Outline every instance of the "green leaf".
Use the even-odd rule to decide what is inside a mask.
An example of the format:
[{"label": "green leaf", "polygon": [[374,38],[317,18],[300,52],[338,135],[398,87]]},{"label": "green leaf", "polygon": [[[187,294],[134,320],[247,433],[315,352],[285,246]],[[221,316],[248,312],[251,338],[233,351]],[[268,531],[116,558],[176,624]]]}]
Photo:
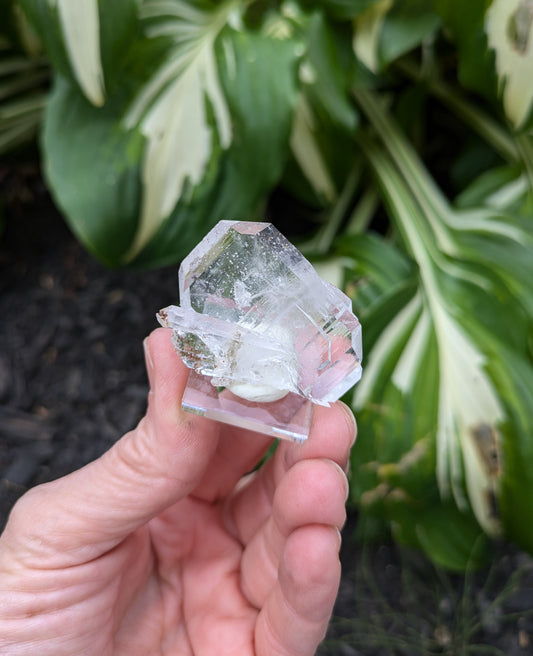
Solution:
[{"label": "green leaf", "polygon": [[137,130],[124,130],[117,118],[117,113],[109,102],[103,109],[95,108],[71,85],[62,78],[57,78],[45,113],[43,139],[45,173],[57,202],[64,212],[67,221],[79,240],[108,266],[115,266],[121,262],[134,237],[138,221],[138,210],[141,194],[140,175],[143,139]]},{"label": "green leaf", "polygon": [[75,2],[68,0],[20,0],[20,3],[42,40],[44,48],[55,69],[76,83],[93,105],[100,106],[105,102],[106,94],[113,90],[118,82],[130,48],[140,35],[138,25],[137,14],[140,0],[121,0],[111,3],[100,0],[79,0]]},{"label": "green leaf", "polygon": [[382,27],[388,13],[393,5],[393,0],[379,0],[381,1],[369,7],[365,12],[360,15],[354,23],[354,34],[353,43],[354,51],[358,59],[372,72],[377,73],[380,67],[380,63],[378,54],[379,48],[379,43]]},{"label": "green leaf", "polygon": [[74,75],[85,95],[94,105],[100,106],[104,103],[105,95],[105,86],[100,49],[100,18],[97,0],[83,0],[73,3],[68,0],[54,0],[49,3],[57,8],[59,22],[65,46]]},{"label": "green leaf", "polygon": [[523,205],[528,189],[528,181],[526,177],[518,167],[501,166],[489,170],[479,176],[455,198],[455,204],[458,208],[463,209],[485,205],[496,210],[506,209],[515,210]]},{"label": "green leaf", "polygon": [[[226,22],[233,3],[227,3],[217,11],[209,14],[199,10],[193,10],[174,2],[174,11],[160,15],[156,13],[160,5],[148,2],[143,7],[149,38],[166,36],[171,38],[169,52],[161,65],[138,91],[124,119],[127,128],[138,126],[146,141],[143,163],[143,193],[140,222],[133,244],[124,259],[132,261],[150,241],[185,191],[186,184],[196,187],[202,181],[212,157],[220,149],[227,149],[233,138],[230,112],[221,86],[215,51],[215,43]],[[224,63],[231,66],[234,60],[227,59]]]},{"label": "green leaf", "polygon": [[381,293],[387,292],[397,284],[401,284],[412,275],[413,271],[412,263],[393,243],[374,233],[370,232],[360,235],[344,235],[337,242],[337,252],[352,261],[352,268],[357,278],[371,279],[373,283],[377,285]]},{"label": "green leaf", "polygon": [[440,24],[439,18],[425,0],[404,0],[398,3],[391,0],[382,0],[360,15],[354,23],[354,50],[359,59],[372,71],[376,73],[384,70],[399,57],[421,44],[425,39],[436,31]]},{"label": "green leaf", "polygon": [[[372,437],[358,441],[353,457],[357,497],[364,507],[377,507],[405,530],[405,510],[427,512],[426,494],[437,482],[441,501],[463,515],[466,524],[477,518],[470,537],[475,538],[480,526],[489,534],[498,534],[510,526],[509,503],[501,497],[502,482],[515,502],[518,489],[528,489],[531,475],[517,465],[529,449],[526,436],[533,431],[530,400],[518,392],[526,387],[520,378],[533,375],[533,369],[526,356],[531,326],[533,292],[527,282],[533,277],[533,227],[529,217],[512,216],[488,206],[455,211],[436,186],[407,142],[372,94],[358,90],[355,97],[379,136],[381,145],[361,137],[359,141],[381,187],[390,216],[417,268],[415,292],[403,297],[384,279],[382,298],[402,300],[390,308],[386,321],[386,304],[374,298],[364,323],[368,327],[365,344],[367,365],[361,382],[355,389],[354,406],[357,411],[360,435]],[[443,552],[435,552],[441,538],[428,516],[409,539],[417,542],[440,562],[465,562],[454,554],[454,540],[451,533]],[[531,544],[533,530],[522,526],[521,542]],[[510,362],[521,356],[523,363],[521,372]],[[515,445],[505,436],[513,431],[520,437]],[[515,410],[508,410],[511,397]],[[396,506],[384,504],[392,499]],[[513,517],[513,532],[518,526]]]},{"label": "green leaf", "polygon": [[288,169],[284,177],[285,186],[289,188],[298,196],[309,201],[313,197],[317,204],[330,204],[334,202],[337,196],[338,190],[319,142],[320,135],[324,135],[324,131],[320,129],[320,124],[313,110],[304,94],[300,94],[295,111],[294,119],[290,142],[293,161],[292,169]]},{"label": "green leaf", "polygon": [[42,111],[46,102],[50,72],[45,58],[41,56],[33,56],[39,52],[39,43],[26,21],[19,7],[10,2],[0,9],[0,21],[8,39],[2,42],[3,47],[0,60],[0,154],[4,154],[33,140],[38,132],[42,117]]},{"label": "green leaf", "polygon": [[459,512],[452,503],[430,505],[418,513],[415,508],[404,514],[401,521],[395,523],[394,535],[400,541],[412,545],[418,546],[430,556],[434,563],[447,569],[458,572],[475,569],[487,564],[490,554],[489,543],[472,514]]},{"label": "green leaf", "polygon": [[499,500],[505,532],[508,537],[530,553],[533,552],[533,534],[529,520],[533,508],[529,492],[533,483],[533,471],[531,465],[533,461],[533,445],[531,425],[531,409],[533,405],[533,376],[531,364],[519,353],[514,352],[510,349],[504,349],[500,359],[496,358],[494,363],[495,375],[498,375],[509,418],[503,429],[503,453]]},{"label": "green leaf", "polygon": [[383,69],[398,58],[421,44],[436,32],[440,25],[440,20],[436,13],[429,7],[427,0],[408,0],[410,1],[396,2],[387,14],[383,23],[380,35],[378,50],[378,58]]},{"label": "green leaf", "polygon": [[[52,0],[21,0],[21,5],[31,23],[41,38],[45,52],[55,69],[63,75],[79,82],[86,93],[98,104],[103,104],[103,81],[100,69],[100,62],[98,46],[99,34],[96,0],[90,0],[86,2],[66,4]],[[90,17],[81,37],[77,49],[74,33],[76,25],[70,20],[70,31],[64,23],[65,14],[61,10],[76,10],[76,5],[78,13],[78,19]],[[80,61],[78,56],[84,47],[92,51],[86,53],[86,65],[84,71],[75,70]],[[75,61],[71,61],[69,54],[76,55]],[[81,24],[85,27],[84,22],[78,22],[78,29]]]},{"label": "green leaf", "polygon": [[305,91],[322,123],[331,123],[349,133],[353,132],[357,125],[357,116],[354,104],[349,92],[351,83],[353,66],[351,49],[348,47],[350,32],[346,26],[330,25],[321,14],[317,13],[310,16],[303,36],[308,51],[301,65],[301,76]]},{"label": "green leaf", "polygon": [[4,0],[0,5],[0,35],[6,36],[10,46],[18,52],[34,57],[41,54],[41,44],[35,32],[29,24],[25,15],[21,9],[20,4],[17,0]]},{"label": "green leaf", "polygon": [[489,51],[487,37],[485,30],[485,13],[492,0],[471,0],[467,2],[460,0],[432,0],[435,10],[441,18],[445,29],[445,34],[451,37],[456,45],[458,58],[458,73],[460,82],[464,87],[478,92],[491,100],[497,98],[497,82],[493,54]]},{"label": "green leaf", "polygon": [[[221,67],[221,82],[232,119],[232,143],[230,148],[220,156],[220,164],[209,174],[214,177],[201,199],[182,198],[134,263],[142,266],[173,262],[193,247],[200,229],[204,233],[222,217],[230,216],[235,220],[253,219],[260,199],[279,181],[288,153],[288,145],[296,94],[296,57],[294,44],[290,41],[274,40],[264,36],[227,30],[216,50],[227,65]],[[256,220],[264,219],[261,215],[255,215]],[[190,234],[191,240],[184,241]]]},{"label": "green leaf", "polygon": [[[489,541],[470,510],[460,511],[452,500],[440,500],[433,473],[434,467],[434,454],[428,437],[415,442],[411,449],[399,456],[391,451],[389,460],[383,464],[378,463],[375,456],[382,457],[385,444],[394,445],[397,432],[389,433],[379,444],[375,450],[377,454],[367,450],[370,440],[366,440],[367,452],[362,452],[360,441],[368,427],[365,410],[358,415],[359,436],[354,449],[358,451],[351,467],[362,460],[353,484],[365,490],[355,495],[361,514],[362,531],[360,537],[366,538],[367,525],[375,526],[375,520],[386,521],[392,529],[393,537],[401,543],[421,549],[436,564],[451,570],[458,571],[477,568],[485,564],[489,553]],[[423,396],[417,399],[418,409],[423,401]],[[416,408],[414,416],[424,415]],[[364,480],[362,486],[358,479],[361,475]],[[416,433],[416,426],[411,430]]]},{"label": "green leaf", "polygon": [[367,10],[373,5],[381,0],[324,0],[320,1],[314,0],[303,0],[302,3],[304,6],[321,9],[334,18],[340,20],[351,20]]},{"label": "green leaf", "polygon": [[[287,154],[289,132],[296,95],[296,43],[231,29],[227,24],[235,3],[231,2],[207,12],[196,8],[190,9],[180,0],[168,3],[146,2],[143,6],[144,39],[133,49],[122,86],[99,108],[91,107],[73,87],[60,80],[47,113],[44,143],[46,169],[51,186],[73,229],[89,249],[109,265],[153,266],[180,260],[220,217],[249,218],[263,195],[279,180]],[[150,74],[145,81],[141,72]]]},{"label": "green leaf", "polygon": [[[126,67],[135,45],[142,37],[141,25],[138,20],[139,7],[145,0],[114,0],[110,2],[106,0],[98,0],[99,18],[99,30],[100,60],[102,68],[104,81],[104,90],[107,95],[114,93],[116,89],[122,85]],[[78,20],[78,16],[74,15],[74,20]]]},{"label": "green leaf", "polygon": [[316,12],[309,14],[295,12],[290,23],[290,28],[301,42],[305,52],[299,66],[300,88],[290,141],[292,158],[287,167],[284,177],[284,186],[309,205],[326,206],[333,203],[346,182],[354,155],[353,149],[345,146],[356,128],[358,119],[349,91],[352,75],[353,58],[349,44],[349,26],[333,25],[326,21],[322,13]]}]

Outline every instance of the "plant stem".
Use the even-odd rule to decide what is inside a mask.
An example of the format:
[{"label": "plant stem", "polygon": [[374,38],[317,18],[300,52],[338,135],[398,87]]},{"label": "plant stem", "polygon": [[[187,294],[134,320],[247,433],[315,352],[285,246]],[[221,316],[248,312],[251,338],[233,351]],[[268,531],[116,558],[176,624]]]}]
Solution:
[{"label": "plant stem", "polygon": [[416,206],[416,202],[401,178],[393,162],[384,149],[374,143],[367,136],[360,135],[358,142],[361,149],[373,169],[377,181],[381,188],[384,199],[391,210],[391,215],[396,219],[395,223],[403,239],[406,248],[418,264],[422,271],[430,272],[433,268],[433,261],[439,256],[435,248],[436,244],[434,236],[427,223],[421,220],[420,208]]},{"label": "plant stem", "polygon": [[349,235],[360,234],[366,231],[370,223],[379,203],[379,197],[376,189],[372,186],[367,189],[361,197],[349,218],[345,231],[345,234]]},{"label": "plant stem", "polygon": [[18,122],[21,118],[30,114],[39,113],[43,110],[46,104],[47,98],[46,94],[38,94],[33,96],[24,98],[20,100],[10,102],[0,106],[0,129],[13,123]]},{"label": "plant stem", "polygon": [[425,232],[429,226],[434,236],[426,245],[429,250],[433,250],[431,241],[439,249],[448,253],[454,253],[455,246],[447,228],[450,217],[451,209],[447,199],[422,164],[412,147],[383,109],[379,101],[371,92],[361,89],[356,89],[352,92],[358,104],[364,112],[379,136],[382,143],[391,158],[426,220]]},{"label": "plant stem", "polygon": [[530,194],[533,193],[533,145],[531,136],[527,134],[523,134],[521,135],[517,135],[515,139],[516,144],[520,153],[521,159],[524,165],[529,184]]},{"label": "plant stem", "polygon": [[0,100],[13,96],[24,91],[34,89],[40,86],[49,80],[49,71],[45,69],[46,70],[38,70],[27,75],[18,77],[0,84]]},{"label": "plant stem", "polygon": [[29,140],[36,134],[41,121],[41,110],[32,114],[28,115],[6,128],[0,128],[0,154],[4,154],[13,148],[20,145]]},{"label": "plant stem", "polygon": [[343,222],[361,179],[363,164],[361,158],[356,159],[349,173],[345,184],[339,196],[337,201],[331,210],[327,219],[313,238],[304,244],[299,246],[300,250],[304,253],[319,255],[323,255],[329,252]]},{"label": "plant stem", "polygon": [[395,65],[399,70],[413,80],[422,81],[430,93],[435,96],[472,128],[488,143],[498,152],[503,159],[512,164],[520,162],[521,157],[519,148],[512,135],[490,116],[474,105],[465,98],[454,88],[434,77],[427,77],[411,62],[403,60]]},{"label": "plant stem", "polygon": [[45,58],[26,58],[13,56],[0,61],[0,76],[12,75],[27,71],[34,71],[40,69],[47,69],[48,67],[47,62]]}]

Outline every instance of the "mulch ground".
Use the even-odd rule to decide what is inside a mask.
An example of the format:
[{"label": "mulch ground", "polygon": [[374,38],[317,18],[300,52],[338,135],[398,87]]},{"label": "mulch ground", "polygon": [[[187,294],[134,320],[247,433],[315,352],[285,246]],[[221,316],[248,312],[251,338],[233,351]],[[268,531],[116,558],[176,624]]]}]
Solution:
[{"label": "mulch ground", "polygon": [[[16,499],[29,487],[65,474],[97,457],[125,432],[135,426],[144,411],[147,388],[141,341],[156,326],[155,311],[177,300],[177,267],[142,273],[107,270],[80,247],[59,216],[44,190],[33,184],[31,194],[8,204],[0,247],[0,529]],[[493,563],[486,571],[460,576],[437,570],[419,555],[388,544],[357,546],[351,537],[357,517],[352,513],[346,529],[342,555],[344,575],[331,629],[320,653],[324,655],[355,656],[499,654],[509,656],[533,655],[533,559],[506,544],[497,547]]]},{"label": "mulch ground", "polygon": [[3,519],[14,499],[27,487],[62,475],[97,457],[120,435],[134,426],[144,411],[147,388],[141,341],[156,326],[155,311],[177,298],[177,268],[148,273],[118,272],[106,270],[78,245],[44,194],[40,203],[29,205],[24,213],[8,216],[0,245],[0,445],[1,511]]}]

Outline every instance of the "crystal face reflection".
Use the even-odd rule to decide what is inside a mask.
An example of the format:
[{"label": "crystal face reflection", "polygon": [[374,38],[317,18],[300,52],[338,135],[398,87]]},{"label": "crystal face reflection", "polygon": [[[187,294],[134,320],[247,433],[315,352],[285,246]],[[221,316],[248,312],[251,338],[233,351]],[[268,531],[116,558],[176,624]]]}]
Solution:
[{"label": "crystal face reflection", "polygon": [[350,299],[339,290],[319,277],[309,262],[271,223],[220,221],[181,264],[179,276],[181,307],[170,306],[160,311],[158,319],[162,325],[172,328],[173,343],[186,365],[209,380],[214,389],[223,388],[249,402],[269,404],[279,403],[288,393],[325,406],[336,400],[358,381],[361,375],[362,346],[360,324],[352,312]]}]

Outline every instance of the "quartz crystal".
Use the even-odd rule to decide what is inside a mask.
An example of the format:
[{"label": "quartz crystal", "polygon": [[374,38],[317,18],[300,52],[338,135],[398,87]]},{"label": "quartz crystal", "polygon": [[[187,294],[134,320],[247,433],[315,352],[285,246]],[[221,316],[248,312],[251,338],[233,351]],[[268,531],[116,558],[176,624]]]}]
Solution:
[{"label": "quartz crystal", "polygon": [[[172,329],[172,341],[185,364],[194,371],[189,382],[189,394],[216,397],[218,405],[214,412],[207,412],[201,403],[183,401],[185,408],[223,421],[283,436],[283,425],[289,425],[288,436],[303,439],[297,428],[291,428],[288,418],[291,412],[310,421],[310,412],[304,408],[305,402],[327,405],[336,400],[360,379],[362,354],[361,327],[352,311],[350,299],[337,288],[320,278],[312,266],[294,246],[270,223],[220,221],[182,263],[179,272],[180,306],[169,306],[158,313],[159,323]],[[220,404],[230,398],[246,408],[254,407],[253,419],[239,418],[239,407],[222,412]],[[278,419],[267,416],[282,407],[290,407],[288,416],[284,409]],[[268,413],[257,422],[258,410]],[[280,424],[274,431],[268,424],[272,422]]]}]

